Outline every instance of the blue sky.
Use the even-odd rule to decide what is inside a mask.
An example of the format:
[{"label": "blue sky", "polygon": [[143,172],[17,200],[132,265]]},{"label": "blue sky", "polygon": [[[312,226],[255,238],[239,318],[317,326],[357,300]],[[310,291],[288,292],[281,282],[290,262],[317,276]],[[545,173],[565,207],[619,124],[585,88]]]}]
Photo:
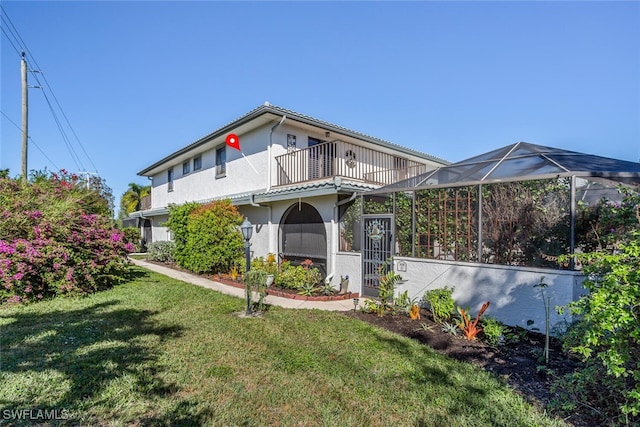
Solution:
[{"label": "blue sky", "polygon": [[[71,155],[43,95],[56,107],[50,92],[29,88],[29,134],[38,147],[30,146],[29,169],[97,170],[113,190],[117,202],[129,182],[148,183],[135,173],[166,155],[190,143],[267,101],[277,105],[452,161],[463,159],[519,141],[523,141],[632,161],[640,160],[640,2],[282,2],[48,1],[44,2],[0,0],[1,5],[28,48],[31,69],[36,61],[73,129],[69,129],[60,111],[56,111],[77,157]],[[20,54],[2,33],[0,81],[1,97],[0,169],[10,168],[12,177],[20,173],[20,131],[9,120],[20,125]],[[1,25],[8,33],[6,18]]]}]

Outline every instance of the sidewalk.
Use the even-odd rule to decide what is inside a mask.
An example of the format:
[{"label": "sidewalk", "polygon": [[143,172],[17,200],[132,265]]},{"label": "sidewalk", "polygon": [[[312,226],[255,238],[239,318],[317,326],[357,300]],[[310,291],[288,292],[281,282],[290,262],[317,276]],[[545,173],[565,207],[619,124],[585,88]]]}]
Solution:
[{"label": "sidewalk", "polygon": [[[137,259],[129,258],[134,264],[141,267],[175,279],[220,292],[229,295],[244,299],[245,297],[245,290],[224,284],[201,277],[197,275],[180,271],[167,267]],[[267,295],[264,300],[265,304],[295,309],[317,309],[331,311],[348,311],[354,309],[353,299],[334,301],[306,301]]]}]

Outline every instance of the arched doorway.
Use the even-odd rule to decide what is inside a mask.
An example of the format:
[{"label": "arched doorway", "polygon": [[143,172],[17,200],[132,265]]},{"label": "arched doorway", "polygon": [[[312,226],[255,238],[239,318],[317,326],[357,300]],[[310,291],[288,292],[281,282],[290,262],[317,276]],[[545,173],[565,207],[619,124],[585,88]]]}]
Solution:
[{"label": "arched doorway", "polygon": [[280,256],[284,259],[289,260],[294,265],[298,265],[306,259],[311,259],[316,267],[320,270],[323,276],[326,276],[327,258],[327,243],[326,232],[324,222],[316,209],[311,205],[307,203],[296,203],[288,208],[284,215],[280,225],[279,239],[280,245]]}]

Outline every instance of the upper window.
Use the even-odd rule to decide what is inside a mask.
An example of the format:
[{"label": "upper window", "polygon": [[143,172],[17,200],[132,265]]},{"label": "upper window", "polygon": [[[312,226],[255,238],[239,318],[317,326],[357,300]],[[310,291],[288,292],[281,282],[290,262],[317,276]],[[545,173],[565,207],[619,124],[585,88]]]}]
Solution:
[{"label": "upper window", "polygon": [[226,176],[226,147],[224,146],[217,149],[216,152],[216,177],[222,177]]},{"label": "upper window", "polygon": [[198,170],[202,168],[202,160],[201,156],[198,156],[193,159],[193,169],[194,171]]},{"label": "upper window", "polygon": [[188,161],[186,162],[184,162],[182,166],[183,168],[183,175],[190,173],[190,162]]},{"label": "upper window", "polygon": [[169,192],[173,191],[173,180],[174,182],[173,168],[169,169],[167,174],[168,186],[168,190]]}]

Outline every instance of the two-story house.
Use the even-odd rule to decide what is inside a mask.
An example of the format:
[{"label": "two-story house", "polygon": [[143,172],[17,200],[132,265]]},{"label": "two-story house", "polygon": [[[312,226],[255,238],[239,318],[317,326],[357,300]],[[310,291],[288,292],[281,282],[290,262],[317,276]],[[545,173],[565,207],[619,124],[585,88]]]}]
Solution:
[{"label": "two-story house", "polygon": [[[419,174],[449,163],[441,159],[289,110],[271,105],[267,102],[230,123],[155,162],[137,174],[151,178],[152,187],[150,199],[143,202],[143,210],[133,213],[129,218],[138,218],[146,241],[171,240],[170,232],[162,225],[168,218],[168,206],[192,201],[204,203],[218,199],[230,199],[255,226],[251,245],[253,257],[274,253],[295,263],[308,258],[336,283],[340,276],[349,274],[353,278],[350,290],[360,292],[360,257],[340,242],[339,222],[347,205],[355,200],[358,192],[375,189]],[[238,140],[228,144],[229,135],[237,135]]]}]

